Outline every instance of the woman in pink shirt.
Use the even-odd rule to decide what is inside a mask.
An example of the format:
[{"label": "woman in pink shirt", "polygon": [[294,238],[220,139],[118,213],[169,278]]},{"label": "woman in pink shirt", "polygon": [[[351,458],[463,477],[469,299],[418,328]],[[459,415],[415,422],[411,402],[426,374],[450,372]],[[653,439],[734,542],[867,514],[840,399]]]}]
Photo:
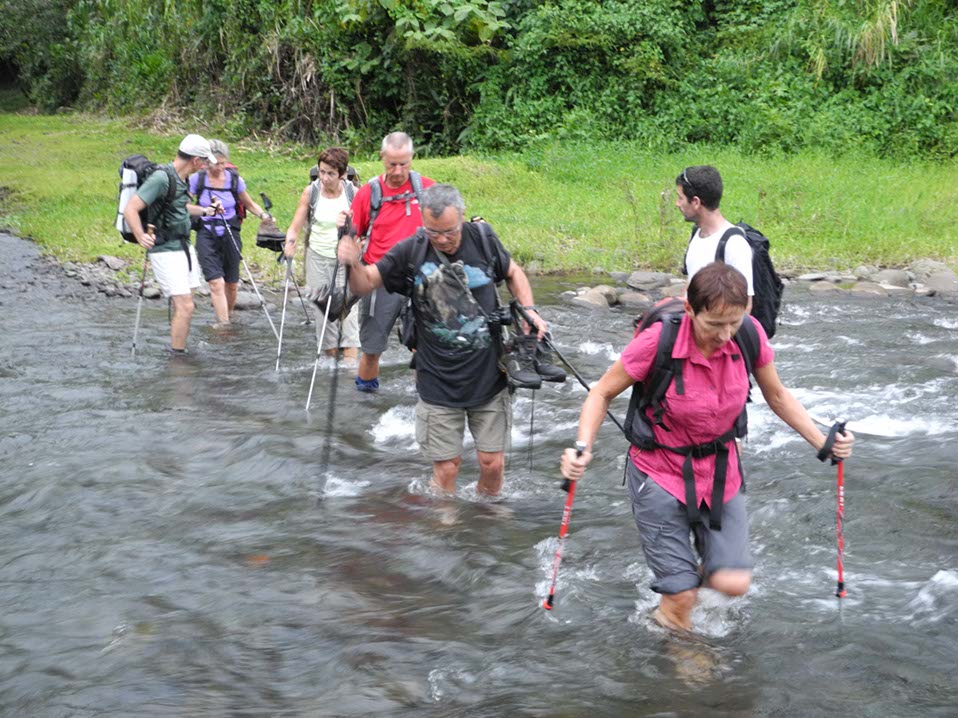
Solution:
[{"label": "woman in pink shirt", "polygon": [[[747,362],[770,408],[818,451],[827,441],[803,407],[782,384],[775,369],[773,351],[760,324],[746,314],[748,296],[745,278],[728,264],[712,263],[692,277],[671,353],[673,373],[662,404],[642,407],[629,427],[633,437],[627,471],[630,496],[647,563],[655,576],[651,589],[662,596],[653,618],[668,628],[691,629],[691,613],[700,585],[734,596],[744,595],[750,586],[752,565],[748,544],[747,519],[736,437],[744,434],[744,409],[749,389]],[[562,474],[570,480],[580,479],[592,458],[592,444],[612,399],[651,375],[664,322],[656,322],[635,336],[617,361],[591,389],[580,414],[578,445],[586,447],[580,457],[570,448],[562,455]],[[837,436],[831,455],[839,458],[850,457],[854,438],[849,431]],[[739,331],[744,321],[753,323],[755,331]],[[756,347],[755,356],[742,356],[750,345]],[[734,337],[744,337],[740,346]]]}]

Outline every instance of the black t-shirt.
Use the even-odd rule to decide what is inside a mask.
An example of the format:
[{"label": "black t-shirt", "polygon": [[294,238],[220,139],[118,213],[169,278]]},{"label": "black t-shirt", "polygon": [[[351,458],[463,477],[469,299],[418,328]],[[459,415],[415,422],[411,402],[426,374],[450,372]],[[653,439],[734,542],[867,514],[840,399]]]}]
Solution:
[{"label": "black t-shirt", "polygon": [[[497,363],[499,334],[498,327],[490,327],[476,307],[476,302],[490,316],[497,308],[497,283],[505,279],[511,259],[492,228],[486,224],[484,238],[478,224],[464,222],[460,246],[455,254],[445,256],[453,268],[445,266],[421,230],[393,247],[376,265],[388,291],[413,297],[417,334],[417,390],[422,401],[440,406],[470,408],[487,403],[506,386],[506,380]],[[466,297],[463,286],[453,277],[454,272],[468,288],[473,299]]]}]

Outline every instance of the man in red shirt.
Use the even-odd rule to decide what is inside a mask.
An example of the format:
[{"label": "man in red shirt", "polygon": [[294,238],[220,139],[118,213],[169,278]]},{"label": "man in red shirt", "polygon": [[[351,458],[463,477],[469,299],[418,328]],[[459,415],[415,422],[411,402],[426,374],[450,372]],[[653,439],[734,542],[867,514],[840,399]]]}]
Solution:
[{"label": "man in red shirt", "polygon": [[[405,132],[393,132],[383,139],[381,152],[385,173],[372,179],[357,192],[352,205],[352,234],[368,240],[362,260],[367,266],[376,263],[395,245],[404,239],[413,235],[422,224],[419,195],[423,189],[433,185],[434,181],[410,170],[414,152],[412,140]],[[360,334],[362,352],[355,384],[358,390],[372,393],[379,389],[379,360],[388,343],[389,336],[407,298],[380,288],[362,302]]]}]

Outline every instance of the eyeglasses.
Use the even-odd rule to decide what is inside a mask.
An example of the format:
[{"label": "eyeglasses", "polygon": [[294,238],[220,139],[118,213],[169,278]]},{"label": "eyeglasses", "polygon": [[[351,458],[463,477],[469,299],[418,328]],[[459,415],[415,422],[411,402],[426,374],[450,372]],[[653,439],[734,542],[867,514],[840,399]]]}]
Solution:
[{"label": "eyeglasses", "polygon": [[449,229],[445,230],[437,230],[425,227],[423,227],[426,236],[431,239],[437,239],[440,237],[450,238],[459,233],[462,227],[462,222]]},{"label": "eyeglasses", "polygon": [[683,170],[682,177],[684,183],[693,189],[696,187],[689,179],[687,175],[687,168]]}]

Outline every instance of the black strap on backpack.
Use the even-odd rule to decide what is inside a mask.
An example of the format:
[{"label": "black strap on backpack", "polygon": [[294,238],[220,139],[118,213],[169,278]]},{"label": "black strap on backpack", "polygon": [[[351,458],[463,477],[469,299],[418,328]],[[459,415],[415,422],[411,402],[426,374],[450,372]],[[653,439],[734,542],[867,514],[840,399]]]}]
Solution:
[{"label": "black strap on backpack", "polygon": [[[657,343],[656,356],[647,378],[633,388],[626,420],[625,431],[630,443],[645,451],[661,449],[684,456],[683,471],[687,513],[690,523],[701,523],[701,517],[696,500],[694,474],[692,459],[716,455],[716,462],[711,501],[710,528],[721,531],[722,510],[727,472],[729,450],[727,444],[734,439],[747,435],[747,410],[745,405],[730,429],[711,441],[696,445],[676,446],[661,444],[655,440],[653,424],[670,431],[661,420],[666,406],[665,395],[670,385],[675,381],[677,394],[685,394],[681,368],[685,360],[672,358],[672,351],[682,319],[681,313],[676,312],[677,300],[654,309],[639,323],[639,332],[656,321],[662,322],[662,330]],[[734,338],[741,353],[732,355],[733,360],[742,359],[750,378],[760,349],[758,334],[752,321],[746,316]]]},{"label": "black strap on backpack", "polygon": [[410,169],[409,178],[413,190],[384,198],[381,180],[377,175],[373,177],[367,182],[370,186],[370,208],[368,225],[363,239],[368,240],[371,235],[374,222],[381,210],[383,202],[395,202],[400,201],[405,202],[405,212],[408,217],[411,213],[411,202],[413,198],[420,202],[423,191],[422,176],[418,173]]},{"label": "black strap on backpack", "polygon": [[[319,180],[317,179],[310,182],[310,194],[307,212],[306,227],[306,233],[304,241],[304,246],[308,248],[314,214],[314,207],[320,195]],[[348,204],[351,207],[356,191],[355,185],[346,180],[342,180],[343,189],[345,193]]]}]

